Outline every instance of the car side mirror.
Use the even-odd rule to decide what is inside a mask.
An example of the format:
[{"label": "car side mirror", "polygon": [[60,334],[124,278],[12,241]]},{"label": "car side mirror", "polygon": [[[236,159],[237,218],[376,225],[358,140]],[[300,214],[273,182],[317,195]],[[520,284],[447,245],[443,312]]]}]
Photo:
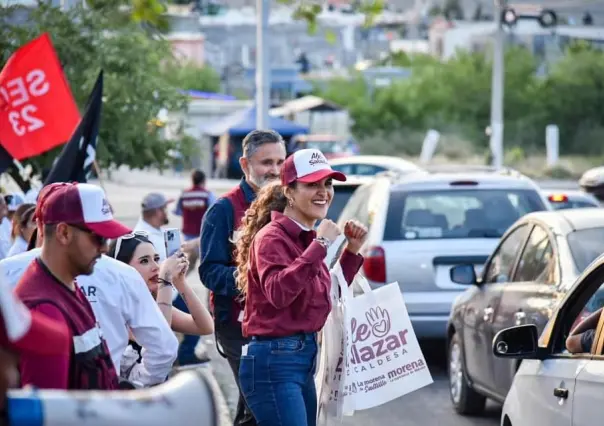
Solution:
[{"label": "car side mirror", "polygon": [[536,325],[532,324],[527,324],[504,329],[498,332],[494,338],[492,343],[493,353],[496,357],[503,358],[528,359],[534,359],[538,358],[538,330]]},{"label": "car side mirror", "polygon": [[462,265],[457,265],[450,268],[450,277],[451,281],[457,284],[468,285],[473,285],[477,283],[476,271],[473,265],[469,264],[460,264]]}]

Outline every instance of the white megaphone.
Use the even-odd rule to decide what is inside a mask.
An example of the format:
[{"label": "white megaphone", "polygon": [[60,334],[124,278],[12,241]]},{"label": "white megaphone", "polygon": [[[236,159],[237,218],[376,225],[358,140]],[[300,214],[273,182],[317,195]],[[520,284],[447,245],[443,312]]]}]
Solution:
[{"label": "white megaphone", "polygon": [[5,425],[11,426],[24,425],[31,426],[165,426],[169,424],[181,426],[226,426],[230,421],[223,396],[216,381],[207,369],[198,368],[181,371],[164,383],[155,387],[128,391],[71,391],[21,389],[8,391]]}]

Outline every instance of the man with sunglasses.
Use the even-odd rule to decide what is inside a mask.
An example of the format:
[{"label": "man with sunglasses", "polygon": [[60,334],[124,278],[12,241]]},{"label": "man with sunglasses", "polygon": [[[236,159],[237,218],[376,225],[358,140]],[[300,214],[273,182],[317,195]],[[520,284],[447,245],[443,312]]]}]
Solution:
[{"label": "man with sunglasses", "polygon": [[[130,332],[143,348],[141,361],[131,369],[127,379],[137,387],[151,386],[165,381],[177,356],[178,342],[176,337],[165,320],[140,274],[132,267],[103,254],[98,260],[91,275],[79,275],[76,282],[90,303],[103,332],[116,370],[120,371],[122,356],[128,345]],[[38,219],[38,247],[21,254],[0,261],[0,270],[2,278],[13,289],[30,264],[42,254],[41,243],[44,238],[44,225]],[[65,183],[53,183],[43,188],[39,196],[35,216],[40,219],[47,200],[57,191],[69,184]]]},{"label": "man with sunglasses", "polygon": [[28,355],[20,359],[21,384],[53,389],[91,389],[112,390],[118,388],[118,378],[105,341],[90,304],[75,281],[77,276],[92,274],[95,264],[105,250],[108,238],[116,238],[129,232],[128,228],[113,219],[110,207],[102,190],[94,185],[68,184],[58,189],[46,199],[38,219],[44,225],[44,237],[41,255],[31,263],[16,287],[15,292],[25,305],[44,314],[67,327],[73,342],[71,353],[67,356]]}]

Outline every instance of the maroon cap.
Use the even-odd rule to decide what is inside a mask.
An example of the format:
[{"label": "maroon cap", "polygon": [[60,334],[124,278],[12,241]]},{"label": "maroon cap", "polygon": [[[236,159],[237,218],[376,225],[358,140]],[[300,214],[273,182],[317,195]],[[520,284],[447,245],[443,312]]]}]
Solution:
[{"label": "maroon cap", "polygon": [[44,186],[39,193],[37,198],[36,209],[33,218],[36,219],[40,217],[42,207],[48,197],[58,189],[68,185],[74,185],[71,183],[59,182],[61,183],[54,183]]},{"label": "maroon cap", "polygon": [[313,183],[329,177],[339,181],[346,181],[346,176],[342,173],[332,169],[324,155],[318,149],[302,149],[289,156],[285,161],[281,169],[281,181],[284,186],[296,181],[307,183]]},{"label": "maroon cap", "polygon": [[112,211],[104,192],[100,187],[94,185],[77,183],[64,186],[56,190],[44,200],[39,219],[43,224],[53,224],[64,223],[83,226],[98,235],[105,238],[114,239],[129,233],[130,229],[113,218]]}]

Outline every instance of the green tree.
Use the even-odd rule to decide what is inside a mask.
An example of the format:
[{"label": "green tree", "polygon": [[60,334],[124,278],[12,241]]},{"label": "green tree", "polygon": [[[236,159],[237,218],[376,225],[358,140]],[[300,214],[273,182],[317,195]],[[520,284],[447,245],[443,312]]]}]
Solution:
[{"label": "green tree", "polygon": [[[331,82],[319,94],[348,108],[354,121],[354,131],[357,136],[367,136],[378,132],[405,135],[420,134],[431,128],[444,132],[451,131],[458,137],[469,141],[482,149],[486,146],[485,130],[490,120],[491,60],[487,53],[459,52],[453,59],[443,62],[426,55],[393,55],[391,59],[411,70],[411,77],[396,81],[386,88],[377,89],[370,100],[363,80]],[[530,52],[521,48],[511,48],[506,53],[505,89],[506,145],[535,144],[534,124],[540,113],[534,110],[535,94],[539,89],[535,77],[536,63]]]},{"label": "green tree", "polygon": [[165,73],[173,86],[183,90],[193,90],[213,92],[219,92],[221,88],[221,82],[220,75],[213,69],[206,66],[202,67],[192,63],[181,63],[177,61],[173,61],[166,68]]},{"label": "green tree", "polygon": [[[161,108],[176,110],[185,107],[185,101],[161,67],[172,60],[170,44],[156,35],[152,36],[138,24],[129,19],[123,20],[124,13],[119,10],[120,2],[112,0],[95,0],[94,7],[77,7],[65,12],[42,2],[30,11],[27,26],[10,24],[7,18],[15,12],[15,8],[0,8],[1,33],[0,38],[0,68],[14,50],[44,32],[49,32],[78,105],[84,105],[100,68],[104,70],[105,80],[103,113],[99,139],[98,160],[101,166],[118,166],[124,164],[134,167],[160,166],[165,163],[169,149],[181,149],[180,141],[165,141],[161,139],[160,129],[148,124],[158,113]],[[30,161],[39,169],[50,164],[60,147]]]},{"label": "green tree", "polygon": [[564,57],[557,63],[552,66],[549,74],[539,87],[540,91],[540,108],[543,112],[541,126],[549,124],[557,124],[560,129],[560,137],[561,151],[566,153],[599,154],[604,153],[601,142],[604,135],[604,81],[602,77],[604,73],[604,52],[594,49],[584,44],[578,44],[569,46]]}]

